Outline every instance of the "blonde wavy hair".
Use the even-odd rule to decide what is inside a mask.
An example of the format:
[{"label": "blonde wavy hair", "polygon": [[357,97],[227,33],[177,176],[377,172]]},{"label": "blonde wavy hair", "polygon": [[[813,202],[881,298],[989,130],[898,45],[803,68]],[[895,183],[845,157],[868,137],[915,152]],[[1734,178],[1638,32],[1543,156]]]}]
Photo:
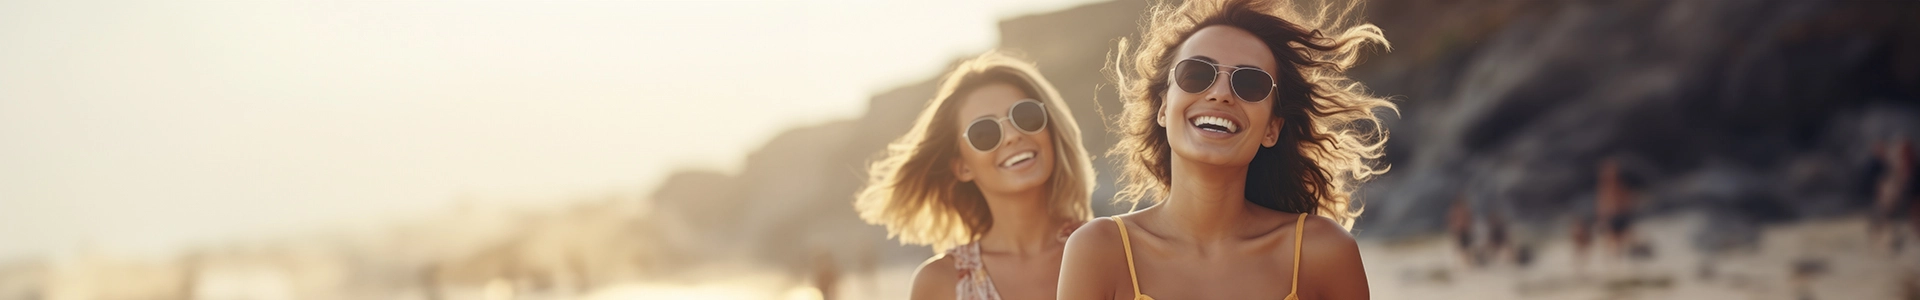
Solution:
[{"label": "blonde wavy hair", "polygon": [[1363,85],[1344,74],[1359,61],[1361,50],[1370,45],[1391,49],[1379,27],[1356,20],[1360,1],[1350,1],[1343,5],[1262,0],[1191,1],[1178,4],[1156,3],[1146,13],[1138,48],[1130,51],[1129,41],[1122,38],[1106,69],[1120,90],[1125,112],[1112,122],[1124,137],[1108,154],[1122,164],[1122,188],[1115,200],[1133,204],[1162,201],[1171,184],[1171,152],[1165,129],[1154,121],[1170,87],[1168,72],[1175,61],[1175,50],[1199,29],[1211,26],[1231,26],[1251,32],[1273,51],[1279,70],[1271,70],[1278,81],[1272,115],[1286,120],[1280,129],[1280,144],[1260,149],[1249,166],[1245,193],[1248,201],[1274,210],[1325,216],[1348,228],[1364,209],[1352,196],[1361,183],[1389,170],[1379,163],[1388,134],[1375,113],[1376,108],[1399,112],[1387,99],[1370,95]]},{"label": "blonde wavy hair", "polygon": [[1096,176],[1083,146],[1080,132],[1068,106],[1033,64],[999,53],[988,53],[960,64],[945,76],[936,95],[921,112],[910,131],[889,144],[882,157],[869,165],[867,183],[856,195],[854,207],[866,223],[882,225],[903,243],[931,246],[937,253],[974,241],[992,227],[993,220],[981,191],[972,182],[961,182],[955,176],[950,162],[959,158],[963,147],[955,114],[970,92],[989,84],[1004,83],[1013,85],[1045,105],[1049,120],[1046,130],[1052,133],[1055,163],[1048,181],[1050,214],[1075,221],[1091,219],[1090,197]]}]

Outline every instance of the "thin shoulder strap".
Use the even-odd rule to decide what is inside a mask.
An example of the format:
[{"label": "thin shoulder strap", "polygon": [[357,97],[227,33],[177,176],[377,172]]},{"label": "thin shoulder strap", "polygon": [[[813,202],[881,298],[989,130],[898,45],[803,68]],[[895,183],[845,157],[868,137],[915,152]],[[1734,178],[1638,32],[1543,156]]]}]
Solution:
[{"label": "thin shoulder strap", "polygon": [[1127,231],[1127,227],[1119,216],[1110,217],[1120,229],[1120,235],[1123,243],[1123,247],[1126,257],[1130,279],[1132,283],[1135,296],[1141,295],[1139,286],[1131,249],[1130,242]]},{"label": "thin shoulder strap", "polygon": [[1296,233],[1295,237],[1296,243],[1294,251],[1292,286],[1289,293],[1297,295],[1298,277],[1300,267],[1301,247],[1302,243],[1305,224],[1304,221],[1307,214],[1301,213],[1296,223]]}]

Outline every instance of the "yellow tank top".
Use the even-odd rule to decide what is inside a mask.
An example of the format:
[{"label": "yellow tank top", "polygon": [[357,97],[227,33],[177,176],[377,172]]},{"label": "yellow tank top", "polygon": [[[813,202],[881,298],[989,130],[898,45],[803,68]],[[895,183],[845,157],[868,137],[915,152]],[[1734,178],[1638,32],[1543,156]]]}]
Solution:
[{"label": "yellow tank top", "polygon": [[[1127,261],[1130,279],[1133,285],[1134,295],[1133,300],[1155,300],[1151,297],[1141,293],[1126,226],[1119,216],[1110,217],[1119,228]],[[1300,261],[1299,261],[1304,230],[1304,220],[1307,214],[1300,214],[1296,224],[1295,246],[1293,257],[1292,273],[1293,277],[1289,293],[1283,300],[1297,300],[1298,275]]]}]

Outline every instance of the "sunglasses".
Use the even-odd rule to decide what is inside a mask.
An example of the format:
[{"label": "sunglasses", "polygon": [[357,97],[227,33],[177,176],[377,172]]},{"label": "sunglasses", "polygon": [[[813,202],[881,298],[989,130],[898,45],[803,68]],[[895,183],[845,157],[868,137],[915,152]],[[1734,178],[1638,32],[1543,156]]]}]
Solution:
[{"label": "sunglasses", "polygon": [[[1265,100],[1277,87],[1277,82],[1271,74],[1258,68],[1237,66],[1226,66],[1194,58],[1188,58],[1177,63],[1172,72],[1173,80],[1176,86],[1188,93],[1199,94],[1210,88],[1217,80],[1219,74],[1227,73],[1231,79],[1231,88],[1236,96],[1247,102],[1259,102]],[[1223,67],[1233,69],[1230,71],[1219,71]]]},{"label": "sunglasses", "polygon": [[1003,139],[1000,123],[1004,120],[1023,133],[1034,133],[1045,128],[1048,122],[1047,112],[1042,102],[1031,99],[1025,99],[1017,102],[1011,106],[1005,117],[997,116],[983,116],[972,121],[967,127],[962,136],[973,149],[983,152],[991,151],[999,145]]}]

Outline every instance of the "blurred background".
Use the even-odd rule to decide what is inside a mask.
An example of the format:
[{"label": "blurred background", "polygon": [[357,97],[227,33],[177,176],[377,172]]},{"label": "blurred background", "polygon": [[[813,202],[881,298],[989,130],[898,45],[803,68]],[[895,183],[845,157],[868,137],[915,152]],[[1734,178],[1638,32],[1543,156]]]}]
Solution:
[{"label": "blurred background", "polygon": [[[1083,132],[1108,133],[1101,121],[1121,108],[1101,66],[1120,38],[1134,35],[1146,1],[438,1],[74,1],[0,0],[0,299],[900,299],[926,248],[899,245],[856,217],[850,206],[867,162],[906,128],[934,91],[934,78],[960,59],[997,48],[1035,61],[1073,107]],[[1397,98],[1401,114],[1389,118],[1388,173],[1360,192],[1367,209],[1356,226],[1374,297],[1465,299],[1920,299],[1920,210],[1911,139],[1920,134],[1920,3],[1912,1],[1713,0],[1687,1],[1373,0],[1364,12],[1393,42],[1351,72],[1378,94]],[[1100,158],[1096,215],[1116,214],[1113,161]],[[1104,153],[1117,139],[1111,133],[1087,135],[1089,152]]]}]

